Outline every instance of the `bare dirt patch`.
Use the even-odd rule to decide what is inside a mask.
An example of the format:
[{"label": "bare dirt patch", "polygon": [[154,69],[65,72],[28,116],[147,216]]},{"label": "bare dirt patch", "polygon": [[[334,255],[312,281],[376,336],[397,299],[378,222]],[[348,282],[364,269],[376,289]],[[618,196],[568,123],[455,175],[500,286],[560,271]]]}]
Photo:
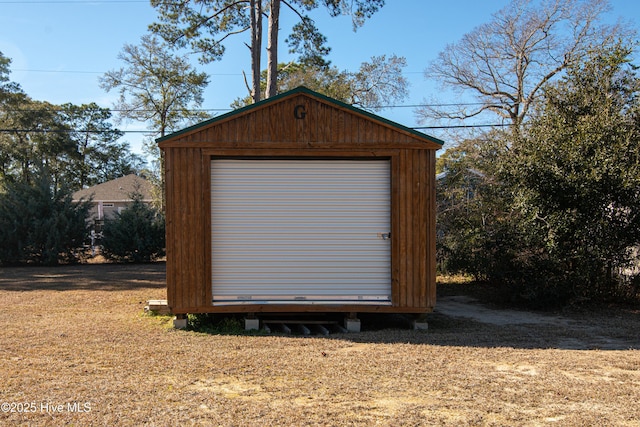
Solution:
[{"label": "bare dirt patch", "polygon": [[567,349],[592,349],[623,350],[640,348],[640,311],[630,309],[620,309],[598,310],[594,312],[573,312],[565,315],[536,312],[523,310],[499,309],[483,305],[474,298],[462,295],[463,296],[445,296],[438,299],[435,315],[441,314],[449,318],[467,319],[489,325],[499,326],[501,330],[512,330],[514,337],[518,335],[527,338],[523,345]]},{"label": "bare dirt patch", "polygon": [[[636,425],[640,419],[640,339],[640,313],[628,309],[562,316],[559,322],[485,322],[472,317],[438,311],[430,316],[429,331],[372,328],[359,334],[334,334],[328,337],[210,335],[172,329],[170,317],[152,317],[142,314],[146,300],[165,298],[164,264],[126,266],[110,264],[46,268],[0,268],[0,341],[0,424],[49,425],[438,425]],[[595,335],[612,340],[610,344],[592,339]],[[377,318],[375,324],[384,324],[385,318]],[[575,328],[584,324],[596,329]]]}]

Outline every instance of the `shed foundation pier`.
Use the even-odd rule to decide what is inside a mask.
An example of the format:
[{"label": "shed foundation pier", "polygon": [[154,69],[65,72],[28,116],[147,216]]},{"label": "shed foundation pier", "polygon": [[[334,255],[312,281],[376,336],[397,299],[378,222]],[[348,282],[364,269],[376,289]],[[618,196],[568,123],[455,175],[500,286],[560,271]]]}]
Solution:
[{"label": "shed foundation pier", "polygon": [[357,313],[350,313],[348,317],[344,319],[344,325],[348,332],[360,332],[361,330],[361,324],[360,319],[357,318]]},{"label": "shed foundation pier", "polygon": [[186,329],[187,325],[187,318],[186,314],[178,314],[174,317],[173,322],[174,328],[179,329]]},{"label": "shed foundation pier", "polygon": [[253,330],[259,330],[260,328],[260,320],[253,313],[249,313],[249,314],[244,320],[245,325],[245,329],[246,331]]},{"label": "shed foundation pier", "polygon": [[417,316],[412,319],[412,329],[415,330],[428,330],[428,324],[426,315],[422,314]]}]

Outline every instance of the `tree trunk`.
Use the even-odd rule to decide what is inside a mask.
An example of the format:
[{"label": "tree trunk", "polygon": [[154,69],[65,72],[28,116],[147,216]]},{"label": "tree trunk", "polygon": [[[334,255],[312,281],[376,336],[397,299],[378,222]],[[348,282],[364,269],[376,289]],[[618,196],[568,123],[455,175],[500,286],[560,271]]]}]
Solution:
[{"label": "tree trunk", "polygon": [[259,102],[261,98],[260,82],[260,78],[262,38],[262,4],[261,0],[251,0],[251,32],[252,36],[251,45],[251,56],[252,78],[252,96],[254,103]]},{"label": "tree trunk", "polygon": [[267,98],[277,95],[277,90],[278,42],[279,22],[280,4],[281,0],[270,0],[271,6],[269,17],[268,32],[268,43],[267,50],[268,56],[266,98]]}]

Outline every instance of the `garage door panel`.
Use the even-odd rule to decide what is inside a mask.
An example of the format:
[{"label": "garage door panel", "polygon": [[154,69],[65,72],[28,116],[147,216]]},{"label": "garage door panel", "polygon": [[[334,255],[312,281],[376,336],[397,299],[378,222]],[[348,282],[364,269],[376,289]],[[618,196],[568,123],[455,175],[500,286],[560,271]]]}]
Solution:
[{"label": "garage door panel", "polygon": [[212,160],[212,273],[214,304],[226,304],[246,301],[266,303],[284,300],[303,303],[317,301],[342,303],[346,300],[390,302],[390,241],[381,239],[379,235],[390,231],[390,192],[389,161],[285,160]]}]

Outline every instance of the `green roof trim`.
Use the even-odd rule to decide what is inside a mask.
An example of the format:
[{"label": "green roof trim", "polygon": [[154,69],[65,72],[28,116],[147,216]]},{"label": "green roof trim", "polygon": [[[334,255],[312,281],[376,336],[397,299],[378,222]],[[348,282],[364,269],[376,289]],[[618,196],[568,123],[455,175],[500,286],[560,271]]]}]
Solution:
[{"label": "green roof trim", "polygon": [[314,91],[303,86],[300,86],[291,90],[260,101],[260,102],[249,105],[212,118],[156,139],[156,142],[159,143],[175,137],[209,125],[252,110],[277,101],[295,94],[304,94],[318,98],[328,103],[350,110],[355,113],[365,116],[375,121],[381,122],[409,133],[417,137],[427,139],[439,145],[443,145],[444,141],[424,133],[400,124],[377,115]]}]

